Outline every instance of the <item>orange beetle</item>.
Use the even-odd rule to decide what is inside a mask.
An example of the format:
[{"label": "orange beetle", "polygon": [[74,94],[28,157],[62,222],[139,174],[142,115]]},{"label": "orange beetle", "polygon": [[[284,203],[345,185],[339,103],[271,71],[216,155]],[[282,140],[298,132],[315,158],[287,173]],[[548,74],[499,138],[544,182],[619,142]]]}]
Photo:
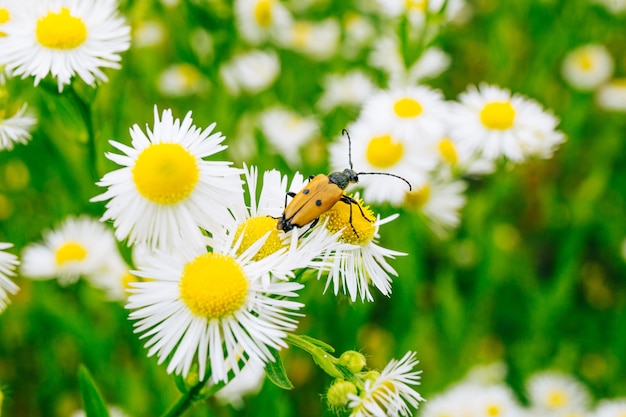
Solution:
[{"label": "orange beetle", "polygon": [[[360,175],[386,175],[398,178],[406,182],[410,190],[412,190],[410,183],[402,177],[388,173],[366,172],[354,172],[351,157],[351,141],[347,130],[343,128],[342,133],[348,137],[349,145],[349,159],[350,167],[340,172],[333,172],[328,175],[320,174],[309,177],[309,183],[297,193],[288,192],[285,198],[285,209],[277,224],[278,229],[287,232],[296,227],[302,227],[311,222],[310,229],[316,225],[321,215],[333,207],[336,203],[340,201],[350,205],[350,215],[349,222],[355,234],[359,236],[352,224],[352,204],[356,205],[365,219],[373,223],[372,219],[367,218],[358,202],[350,196],[344,194],[344,190],[352,183],[357,183]],[[287,205],[287,197],[293,198]]]}]

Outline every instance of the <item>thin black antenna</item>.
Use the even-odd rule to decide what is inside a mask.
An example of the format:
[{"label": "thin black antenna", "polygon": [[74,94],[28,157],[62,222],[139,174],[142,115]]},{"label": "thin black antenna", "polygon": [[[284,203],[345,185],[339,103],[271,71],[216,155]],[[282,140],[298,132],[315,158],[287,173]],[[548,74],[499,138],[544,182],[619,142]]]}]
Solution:
[{"label": "thin black antenna", "polygon": [[353,168],[353,164],[351,158],[351,139],[347,130],[345,129],[346,128],[342,129],[342,134],[344,134],[348,137],[349,145],[349,160],[350,167],[351,171]]},{"label": "thin black antenna", "polygon": [[410,183],[404,178],[400,176],[393,174],[389,173],[373,172],[360,172],[356,174],[359,175],[385,175],[394,177],[403,180],[409,187],[409,191],[412,191],[412,187]]}]

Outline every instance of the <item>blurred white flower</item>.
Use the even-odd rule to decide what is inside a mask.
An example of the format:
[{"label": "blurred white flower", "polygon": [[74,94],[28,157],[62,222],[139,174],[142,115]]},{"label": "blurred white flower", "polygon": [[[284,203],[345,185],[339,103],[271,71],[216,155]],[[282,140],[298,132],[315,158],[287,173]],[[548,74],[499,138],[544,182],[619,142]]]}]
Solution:
[{"label": "blurred white flower", "polygon": [[328,18],[319,22],[305,21],[301,20],[293,23],[290,29],[287,44],[290,48],[314,60],[323,61],[330,59],[336,52],[338,48],[340,39],[340,26],[336,18]]},{"label": "blurred white flower", "polygon": [[613,79],[597,89],[595,99],[599,107],[605,110],[609,111],[626,112],[626,78],[620,78],[618,79]]},{"label": "blurred white flower", "polygon": [[611,55],[604,45],[598,44],[588,44],[577,48],[569,52],[564,58],[561,70],[564,80],[573,87],[579,90],[588,91],[596,89],[610,79],[613,73],[614,65],[614,61]]},{"label": "blurred white flower", "polygon": [[545,158],[551,157],[554,151],[565,139],[563,133],[557,130],[558,120],[555,116],[545,110],[535,101],[496,86],[482,84],[477,88],[473,86],[459,96],[459,103],[455,103],[448,122],[450,136],[458,146],[469,152],[477,152],[481,156],[491,161],[504,156],[516,163],[533,156]]},{"label": "blurred white flower", "polygon": [[309,141],[319,134],[319,122],[312,116],[302,116],[284,107],[277,106],[264,110],[259,116],[259,126],[264,136],[272,146],[275,149],[280,153],[290,166],[297,166],[301,160],[299,152],[302,147]]},{"label": "blurred white flower", "polygon": [[342,22],[344,33],[344,37],[341,55],[349,59],[355,58],[364,48],[368,48],[373,41],[377,33],[373,22],[368,16],[353,11],[349,11],[344,14]]},{"label": "blurred white flower", "polygon": [[108,81],[101,68],[120,68],[120,54],[130,48],[130,28],[118,13],[116,0],[60,0],[56,1],[28,1],[13,9],[9,21],[1,27],[6,36],[0,38],[0,66],[5,65],[10,74],[24,77],[35,76],[35,86],[44,78],[49,75],[56,78],[59,92],[77,75],[87,84],[95,86],[97,81]]},{"label": "blurred white flower", "polygon": [[173,64],[164,69],[159,75],[157,83],[159,91],[165,96],[170,97],[182,97],[202,93],[207,90],[209,83],[207,78],[201,73],[199,69],[192,65],[187,63],[181,63],[179,64]]},{"label": "blurred white flower", "polygon": [[256,46],[268,41],[273,41],[280,45],[285,43],[286,36],[292,23],[292,18],[290,13],[281,1],[277,0],[236,0],[234,4],[236,23],[239,35],[249,43]]},{"label": "blurred white flower", "polygon": [[221,224],[230,217],[227,206],[241,190],[240,170],[229,167],[230,163],[225,161],[208,161],[204,159],[225,149],[221,132],[213,132],[215,122],[203,130],[194,125],[189,111],[183,120],[173,118],[172,110],[164,110],[161,117],[155,105],[154,112],[154,126],[151,131],[147,126],[145,134],[137,124],[130,131],[132,147],[110,140],[109,143],[124,154],[107,153],[106,157],[123,167],[104,175],[97,185],[108,188],[105,192],[95,197],[90,201],[108,201],[101,221],[112,220],[119,240],[128,239],[128,244],[144,243],[153,248],[172,249],[183,244],[200,247],[204,245],[202,229],[206,230]]},{"label": "blurred white flower", "polygon": [[460,382],[443,392],[428,399],[422,409],[421,417],[461,416],[466,417],[488,417],[492,416],[515,417],[520,417],[524,416],[522,407],[518,403],[513,393],[508,387],[498,384],[485,384],[477,382]]},{"label": "blurred white flower", "polygon": [[317,107],[324,112],[329,112],[338,107],[353,107],[358,108],[372,95],[378,90],[372,78],[359,69],[355,69],[343,74],[331,73],[325,75],[322,81],[322,86],[323,92],[317,102]]},{"label": "blurred white flower", "polygon": [[43,232],[43,243],[32,243],[26,246],[22,253],[21,275],[32,279],[41,280],[57,278],[61,285],[67,285],[76,281],[82,276],[86,278],[95,273],[106,264],[109,259],[117,253],[117,247],[112,231],[97,220],[84,215],[79,217],[68,216],[57,228]]},{"label": "blurred white flower", "polygon": [[620,14],[626,11],[626,0],[591,0],[595,3],[603,6],[610,12],[614,14]]},{"label": "blurred white flower", "polygon": [[12,116],[6,117],[6,109],[0,109],[0,150],[13,150],[15,143],[23,144],[27,144],[31,137],[31,132],[38,121],[27,110],[27,105],[23,104],[19,110],[14,114]]},{"label": "blurred white flower", "polygon": [[134,48],[146,48],[161,45],[165,37],[165,30],[161,21],[157,20],[141,20],[136,22],[136,26],[133,29],[132,43]]},{"label": "blurred white flower", "polygon": [[5,310],[9,303],[9,294],[15,294],[18,292],[19,288],[10,278],[14,276],[16,267],[19,265],[19,261],[16,255],[5,251],[13,246],[13,244],[1,242],[0,245],[0,312]]},{"label": "blurred white flower", "polygon": [[272,51],[265,52],[260,50],[256,50],[247,53],[236,55],[220,67],[219,74],[225,86],[231,94],[238,95],[243,92],[251,94],[256,94],[266,89],[274,83],[280,72],[280,62],[276,53]]},{"label": "blurred white flower", "polygon": [[623,417],[626,413],[626,398],[609,399],[602,400],[598,403],[594,411],[589,414],[590,417]]},{"label": "blurred white flower", "polygon": [[223,405],[228,404],[232,405],[235,409],[241,409],[244,405],[244,397],[254,395],[259,392],[265,379],[265,371],[263,366],[253,362],[248,362],[243,368],[240,373],[236,376],[214,395],[219,403]]},{"label": "blurred white flower", "polygon": [[427,183],[411,191],[406,194],[406,205],[416,210],[425,216],[429,225],[436,234],[443,236],[449,229],[456,228],[460,223],[460,212],[466,202],[465,192],[467,185],[463,180],[450,181],[452,182],[435,181]]},{"label": "blurred white flower", "polygon": [[532,375],[525,384],[529,402],[529,406],[535,414],[548,413],[580,412],[585,413],[588,409],[590,400],[590,396],[585,386],[573,377],[569,375],[557,372],[549,371],[544,371]]}]

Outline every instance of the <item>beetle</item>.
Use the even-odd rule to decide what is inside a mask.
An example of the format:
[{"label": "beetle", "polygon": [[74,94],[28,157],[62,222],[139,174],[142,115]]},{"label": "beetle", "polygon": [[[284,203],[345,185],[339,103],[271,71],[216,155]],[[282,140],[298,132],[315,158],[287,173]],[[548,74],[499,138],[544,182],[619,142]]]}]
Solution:
[{"label": "beetle", "polygon": [[[397,178],[407,183],[410,191],[412,190],[411,184],[405,179],[395,174],[376,172],[354,172],[351,156],[351,140],[347,130],[343,128],[342,133],[348,137],[349,147],[349,163],[350,167],[338,172],[333,172],[327,175],[321,174],[309,176],[309,183],[297,193],[288,192],[285,197],[285,208],[277,223],[277,229],[287,232],[296,227],[302,227],[311,222],[310,229],[317,224],[321,215],[332,208],[339,201],[350,205],[350,213],[349,222],[354,232],[358,236],[356,230],[352,224],[352,205],[356,205],[359,209],[362,216],[369,222],[373,222],[372,219],[367,218],[358,202],[344,193],[349,184],[358,183],[359,175],[385,175]],[[293,198],[287,205],[287,197]]]}]

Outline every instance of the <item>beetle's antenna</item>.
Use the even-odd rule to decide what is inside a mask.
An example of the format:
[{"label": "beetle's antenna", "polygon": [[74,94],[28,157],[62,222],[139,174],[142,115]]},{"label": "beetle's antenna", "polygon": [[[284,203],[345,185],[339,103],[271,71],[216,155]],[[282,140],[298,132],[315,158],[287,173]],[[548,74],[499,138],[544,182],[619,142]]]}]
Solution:
[{"label": "beetle's antenna", "polygon": [[378,172],[360,172],[356,174],[359,175],[385,175],[394,177],[400,179],[406,183],[409,187],[409,191],[412,191],[412,187],[410,183],[404,178],[395,174]]},{"label": "beetle's antenna", "polygon": [[351,158],[351,139],[347,130],[345,129],[346,128],[342,129],[342,134],[344,134],[348,137],[349,147],[349,162],[350,167],[351,171],[353,168],[353,164]]}]

